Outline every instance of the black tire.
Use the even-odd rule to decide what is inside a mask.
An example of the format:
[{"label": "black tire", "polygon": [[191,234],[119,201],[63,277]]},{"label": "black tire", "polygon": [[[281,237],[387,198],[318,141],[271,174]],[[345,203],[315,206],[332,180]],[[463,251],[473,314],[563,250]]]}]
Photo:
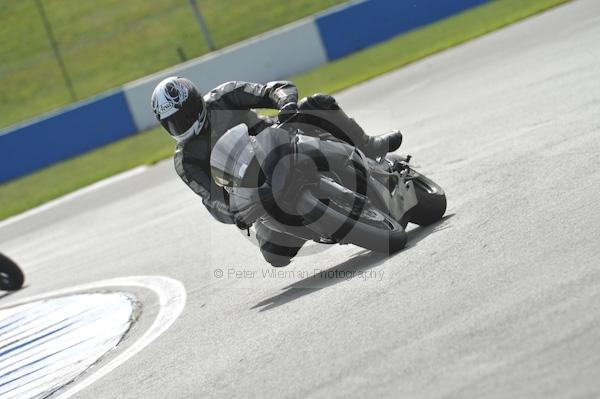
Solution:
[{"label": "black tire", "polygon": [[[311,191],[306,190],[300,194],[297,204],[297,210],[307,222],[310,229],[320,233],[325,232],[329,237],[342,244],[350,243],[376,252],[391,254],[400,251],[406,244],[407,236],[403,227],[395,220],[369,203],[366,203],[359,218],[355,220],[337,210],[332,202],[327,204],[318,199]],[[369,219],[362,215],[376,216]]]},{"label": "black tire", "polygon": [[23,273],[16,263],[4,255],[0,253],[0,290],[8,291],[12,291],[19,290],[23,286],[24,280],[24,275]]},{"label": "black tire", "polygon": [[414,177],[412,180],[418,202],[416,206],[409,210],[407,218],[409,222],[422,226],[430,225],[442,219],[447,207],[447,202],[445,194],[442,188],[433,181],[418,173],[411,171]]}]

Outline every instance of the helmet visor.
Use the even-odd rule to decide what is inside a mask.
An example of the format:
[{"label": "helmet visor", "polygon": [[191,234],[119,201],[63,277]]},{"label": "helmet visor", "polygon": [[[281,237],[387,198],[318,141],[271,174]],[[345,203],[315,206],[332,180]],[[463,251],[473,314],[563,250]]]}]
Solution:
[{"label": "helmet visor", "polygon": [[199,115],[197,108],[189,107],[184,107],[165,119],[160,120],[161,125],[168,131],[171,136],[176,137],[180,136],[188,132],[195,122],[199,120],[199,131],[202,127],[206,114],[206,110],[203,106]]}]

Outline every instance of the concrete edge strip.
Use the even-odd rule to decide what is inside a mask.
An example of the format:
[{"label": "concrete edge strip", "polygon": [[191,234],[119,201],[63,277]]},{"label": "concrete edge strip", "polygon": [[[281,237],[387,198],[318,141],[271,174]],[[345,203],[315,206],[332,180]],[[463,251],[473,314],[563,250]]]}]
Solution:
[{"label": "concrete edge strip", "polygon": [[0,222],[0,229],[21,221],[32,216],[37,215],[58,206],[82,196],[123,180],[133,177],[142,173],[149,168],[147,165],[142,165],[129,170],[107,178],[60,197],[49,201],[41,205],[14,216],[8,218]]}]

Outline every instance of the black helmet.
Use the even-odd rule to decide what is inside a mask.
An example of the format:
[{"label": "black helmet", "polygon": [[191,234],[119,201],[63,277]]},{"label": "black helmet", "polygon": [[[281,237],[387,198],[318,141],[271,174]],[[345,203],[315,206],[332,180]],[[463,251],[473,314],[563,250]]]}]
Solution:
[{"label": "black helmet", "polygon": [[190,80],[180,77],[168,77],[159,83],[154,90],[151,99],[152,107],[156,117],[169,134],[179,142],[184,141],[191,137],[200,133],[206,122],[207,118],[207,112],[204,100],[201,94],[197,88]]}]

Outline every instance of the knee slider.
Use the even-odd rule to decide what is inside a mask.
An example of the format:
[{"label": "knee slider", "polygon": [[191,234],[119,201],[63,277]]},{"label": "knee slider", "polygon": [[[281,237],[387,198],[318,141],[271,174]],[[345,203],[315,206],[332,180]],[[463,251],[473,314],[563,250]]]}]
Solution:
[{"label": "knee slider", "polygon": [[267,242],[260,246],[261,252],[265,260],[274,267],[282,267],[286,266],[291,263],[291,259],[295,254],[288,253],[289,249],[275,244],[273,243]]}]

